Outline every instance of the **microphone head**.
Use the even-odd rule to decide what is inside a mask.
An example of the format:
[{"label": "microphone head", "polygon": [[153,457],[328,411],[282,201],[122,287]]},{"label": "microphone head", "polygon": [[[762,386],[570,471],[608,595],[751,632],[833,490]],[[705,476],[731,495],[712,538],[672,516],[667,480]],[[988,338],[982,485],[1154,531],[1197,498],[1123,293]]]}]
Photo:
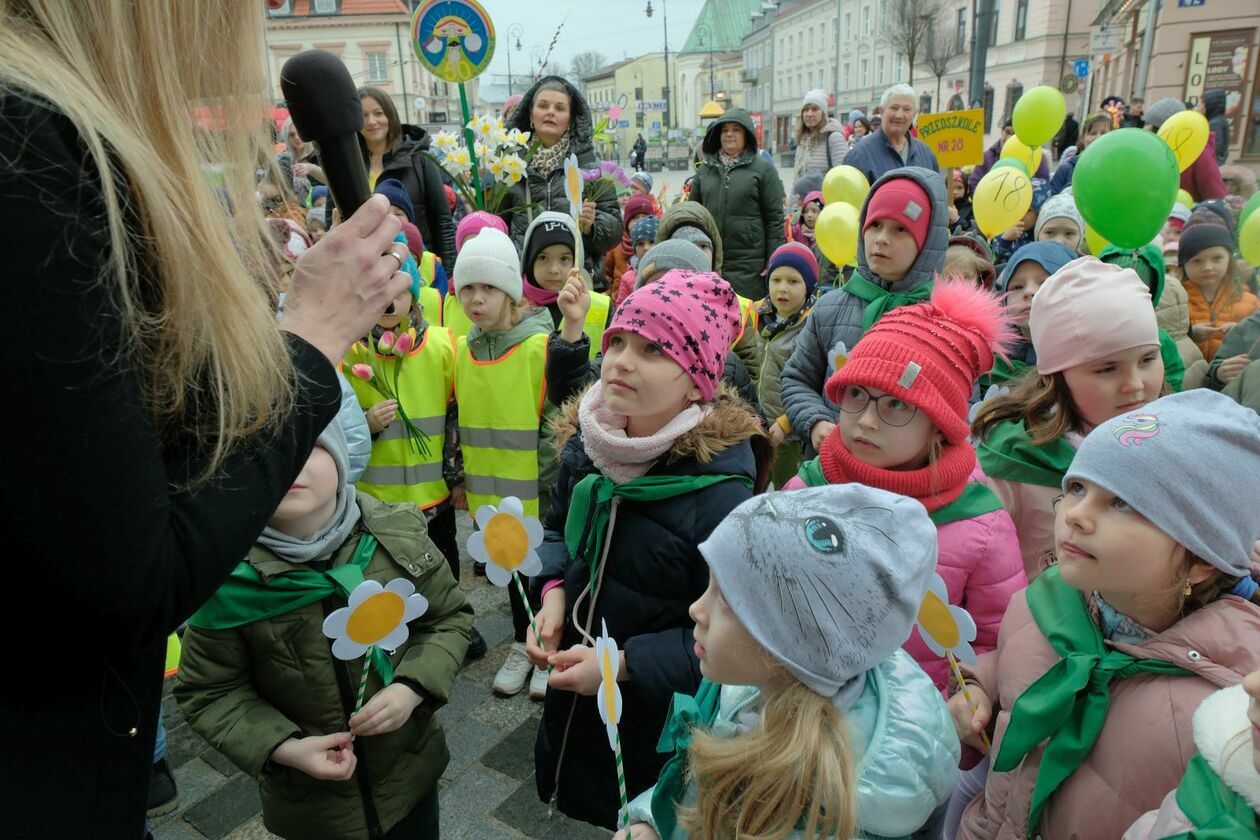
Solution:
[{"label": "microphone head", "polygon": [[362,108],[355,84],[344,64],[333,54],[320,50],[309,50],[295,54],[284,63],[280,76],[281,87],[293,122],[303,140],[318,142],[360,133],[363,126]]}]

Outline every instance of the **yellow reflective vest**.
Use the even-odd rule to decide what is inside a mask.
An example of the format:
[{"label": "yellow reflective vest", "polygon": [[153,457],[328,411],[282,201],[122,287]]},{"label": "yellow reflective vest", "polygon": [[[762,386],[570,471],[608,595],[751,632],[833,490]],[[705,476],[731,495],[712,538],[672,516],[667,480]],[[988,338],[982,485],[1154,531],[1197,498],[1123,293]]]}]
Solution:
[{"label": "yellow reflective vest", "polygon": [[426,251],[419,260],[419,269],[421,280],[421,285],[418,302],[423,313],[425,321],[431,325],[443,325],[443,303],[441,294],[433,287],[436,257],[432,252]]},{"label": "yellow reflective vest", "polygon": [[[428,438],[428,454],[418,452],[412,445],[401,417],[397,418],[373,440],[369,462],[356,486],[360,490],[386,502],[415,504],[425,510],[449,499],[450,493],[443,476],[443,451],[445,440],[447,407],[454,388],[455,342],[448,330],[430,324],[417,345],[403,361],[397,384],[398,400],[411,421]],[[369,408],[385,398],[369,384],[353,376],[347,376],[363,408]],[[347,356],[346,366],[370,362],[368,347],[356,342]],[[389,357],[377,356],[390,366]]]},{"label": "yellow reflective vest", "polygon": [[455,371],[455,392],[459,410],[459,430],[469,511],[473,513],[484,504],[497,505],[503,497],[513,496],[521,499],[526,515],[539,516],[538,460],[539,430],[546,393],[545,372],[548,338],[544,333],[530,336],[498,359],[483,362],[475,360],[464,336],[457,340]]}]

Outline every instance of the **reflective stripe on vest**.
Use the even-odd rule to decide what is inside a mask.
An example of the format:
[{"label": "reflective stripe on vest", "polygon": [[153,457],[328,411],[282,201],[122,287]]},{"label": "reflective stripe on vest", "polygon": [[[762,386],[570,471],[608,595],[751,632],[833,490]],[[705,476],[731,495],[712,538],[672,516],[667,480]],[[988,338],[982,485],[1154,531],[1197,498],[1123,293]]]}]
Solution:
[{"label": "reflective stripe on vest", "polygon": [[[383,501],[413,503],[423,509],[433,507],[449,498],[450,492],[443,477],[442,464],[445,439],[447,406],[453,393],[455,343],[449,332],[443,328],[431,325],[426,329],[420,344],[404,359],[398,379],[398,399],[412,422],[428,439],[428,456],[413,449],[401,418],[397,418],[373,440],[370,460],[357,484],[357,488]],[[367,408],[385,399],[370,384],[349,376],[361,406]],[[361,344],[355,344],[346,362],[366,361],[366,348]]]},{"label": "reflective stripe on vest", "polygon": [[739,331],[731,346],[733,347],[741,342],[745,332],[750,326],[754,333],[759,330],[758,323],[759,319],[753,301],[744,297],[736,295],[741,314],[741,318]]},{"label": "reflective stripe on vest", "polygon": [[585,319],[583,330],[590,340],[590,357],[592,361],[601,350],[602,337],[604,329],[608,321],[608,315],[611,301],[608,295],[590,291],[591,304]]},{"label": "reflective stripe on vest", "polygon": [[456,339],[461,339],[467,335],[473,324],[463,310],[457,295],[453,290],[445,296],[443,304],[443,313],[442,324],[449,330]]},{"label": "reflective stripe on vest", "polygon": [[480,362],[474,359],[465,338],[458,338],[456,354],[455,390],[459,409],[459,428],[469,509],[474,512],[484,504],[498,505],[503,497],[515,496],[521,500],[526,514],[535,516],[539,514],[538,469],[539,427],[546,390],[545,371],[548,335],[537,334],[527,338],[500,358],[489,362]]}]

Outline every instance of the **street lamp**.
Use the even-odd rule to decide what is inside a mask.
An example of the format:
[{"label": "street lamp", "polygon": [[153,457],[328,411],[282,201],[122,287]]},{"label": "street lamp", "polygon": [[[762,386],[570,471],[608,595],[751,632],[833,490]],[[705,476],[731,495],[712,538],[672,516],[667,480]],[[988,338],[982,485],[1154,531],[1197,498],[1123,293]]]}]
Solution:
[{"label": "street lamp", "polygon": [[507,28],[508,40],[507,58],[509,77],[509,89],[508,93],[509,97],[514,93],[513,88],[513,76],[511,66],[512,41],[515,40],[515,49],[519,52],[522,48],[520,39],[524,31],[522,26],[517,23],[513,23]]},{"label": "street lamp", "polygon": [[537,45],[532,50],[532,55],[535,68],[533,76],[535,81],[541,77],[541,70],[544,64],[544,53],[542,45]]},{"label": "street lamp", "polygon": [[708,41],[708,57],[710,90],[710,100],[715,100],[714,66],[711,31],[706,24],[700,23],[695,28],[701,46],[705,46],[706,38]]},{"label": "street lamp", "polygon": [[[660,0],[662,9],[662,15],[664,30],[664,66],[665,80],[664,93],[666,105],[664,119],[666,129],[673,128],[670,89],[669,59],[667,13],[666,0]],[[645,15],[650,19],[653,14],[652,0],[647,0]]]}]

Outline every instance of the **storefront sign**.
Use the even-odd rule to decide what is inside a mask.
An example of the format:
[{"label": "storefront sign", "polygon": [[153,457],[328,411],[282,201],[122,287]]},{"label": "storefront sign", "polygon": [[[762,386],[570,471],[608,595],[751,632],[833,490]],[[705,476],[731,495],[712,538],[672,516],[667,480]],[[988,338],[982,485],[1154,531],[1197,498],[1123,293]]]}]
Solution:
[{"label": "storefront sign", "polygon": [[1226,114],[1231,122],[1231,138],[1237,136],[1245,84],[1251,69],[1251,47],[1254,37],[1255,29],[1244,29],[1198,34],[1191,36],[1184,99],[1188,106],[1194,106],[1206,91],[1219,89],[1226,92]]}]

